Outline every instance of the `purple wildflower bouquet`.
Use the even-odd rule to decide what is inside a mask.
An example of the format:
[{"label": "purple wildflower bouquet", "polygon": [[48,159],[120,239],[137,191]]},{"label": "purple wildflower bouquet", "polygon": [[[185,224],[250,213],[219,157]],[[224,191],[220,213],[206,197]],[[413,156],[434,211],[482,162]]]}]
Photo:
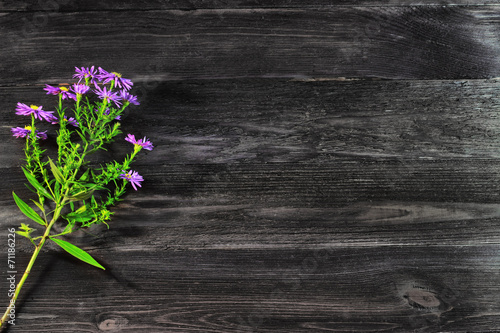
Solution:
[{"label": "purple wildflower bouquet", "polygon": [[[11,128],[13,136],[25,139],[25,164],[22,169],[31,189],[37,196],[37,200],[31,200],[36,207],[32,207],[13,192],[14,201],[24,215],[38,224],[43,234],[35,237],[36,230],[23,222],[16,233],[30,240],[35,248],[24,274],[14,290],[9,295],[11,299],[7,309],[0,322],[0,327],[6,322],[13,324],[12,316],[15,311],[15,303],[39,253],[46,241],[51,241],[77,258],[91,265],[104,269],[99,263],[86,252],[61,237],[79,229],[102,223],[107,224],[113,213],[108,209],[118,202],[126,191],[128,183],[136,190],[144,179],[137,171],[130,170],[130,165],[142,149],[153,150],[153,145],[147,138],[137,139],[130,133],[124,139],[133,145],[133,150],[122,162],[112,161],[94,168],[86,158],[91,154],[103,149],[120,134],[120,122],[123,111],[131,104],[138,105],[137,97],[128,93],[133,85],[132,81],[115,72],[108,72],[101,68],[92,68],[76,68],[76,73],[72,76],[79,81],[70,86],[54,86],[46,85],[47,94],[58,96],[58,104],[55,111],[47,111],[40,106],[17,103],[16,114],[29,117],[31,121],[28,126]],[[56,137],[57,149],[57,157],[48,157],[41,141],[49,138],[48,132],[37,129],[39,123],[46,123],[57,125]],[[55,224],[60,224],[59,232],[55,233],[52,229]],[[65,106],[69,101],[72,106]]]}]

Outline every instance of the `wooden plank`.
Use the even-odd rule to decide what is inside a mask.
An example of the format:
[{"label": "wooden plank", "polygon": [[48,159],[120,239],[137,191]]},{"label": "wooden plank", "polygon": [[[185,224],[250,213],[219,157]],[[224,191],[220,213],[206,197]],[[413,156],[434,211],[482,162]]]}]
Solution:
[{"label": "wooden plank", "polygon": [[[497,225],[500,218],[497,140],[496,92],[499,83],[494,80],[444,81],[303,81],[261,80],[169,81],[144,81],[136,86],[143,96],[143,104],[130,112],[124,120],[124,131],[151,137],[157,149],[140,158],[135,167],[146,177],[142,190],[129,194],[117,208],[110,230],[102,226],[74,234],[69,240],[83,247],[108,268],[104,272],[78,262],[48,244],[34,270],[18,310],[18,322],[11,332],[98,332],[106,330],[128,332],[218,332],[393,331],[487,331],[498,327],[498,259],[500,236]],[[24,198],[30,197],[18,165],[23,143],[10,137],[8,129],[23,119],[12,112],[17,100],[46,105],[54,98],[45,95],[40,86],[29,87],[13,86],[0,89],[0,120],[5,128],[0,139],[3,185],[0,191],[0,239],[6,239],[7,228],[25,222],[10,198],[12,188]],[[19,240],[16,255],[20,269],[27,262],[32,245]],[[114,156],[122,156],[130,147],[127,142],[114,145]],[[0,286],[0,295],[7,295],[5,286]]]},{"label": "wooden plank", "polygon": [[[473,167],[474,160],[498,160],[498,111],[500,102],[496,96],[500,85],[496,80],[436,81],[298,81],[261,79],[257,80],[177,81],[138,81],[133,92],[139,95],[142,105],[131,108],[123,122],[123,132],[150,137],[158,148],[145,158],[158,165],[210,163],[315,163],[336,165],[338,160],[344,157],[391,160],[403,168],[425,158],[430,162],[456,158]],[[0,121],[6,129],[0,133],[3,152],[0,156],[0,167],[14,167],[22,156],[22,142],[14,139],[8,129],[25,125],[24,117],[15,115],[16,102],[42,105],[48,110],[54,107],[57,98],[45,94],[41,86],[29,87],[5,87],[0,90]],[[131,144],[121,141],[112,146],[118,156],[128,152]],[[52,129],[49,135],[54,135],[55,126],[48,126]]]},{"label": "wooden plank", "polygon": [[0,3],[0,11],[40,11],[48,13],[60,11],[72,12],[89,11],[105,11],[136,10],[140,11],[149,10],[163,10],[176,9],[188,11],[202,9],[239,9],[284,8],[315,8],[326,9],[334,7],[363,6],[363,7],[378,6],[437,6],[476,5],[498,5],[498,0],[476,0],[472,1],[464,0],[345,0],[331,0],[327,2],[318,0],[311,0],[306,2],[298,0],[268,0],[264,1],[256,0],[249,1],[235,0],[174,0],[170,1],[150,0],[145,0],[105,1],[105,2],[93,0],[82,2],[74,2],[66,0],[49,0],[45,1],[31,0],[16,1],[14,0],[7,0]]},{"label": "wooden plank", "polygon": [[[406,331],[419,329],[432,331],[487,330],[498,324],[498,267],[499,163],[496,147],[496,92],[499,83],[493,80],[447,81],[364,81],[221,80],[182,82],[142,82],[135,87],[143,94],[142,105],[129,113],[124,130],[151,137],[157,148],[139,160],[137,166],[146,179],[143,188],[119,205],[109,231],[100,226],[90,231],[99,237],[77,232],[70,241],[80,244],[109,269],[104,273],[77,262],[50,245],[42,255],[25,292],[14,332],[180,331],[185,332],[290,332],[342,330]],[[13,204],[10,192],[13,188],[26,198],[22,175],[17,166],[22,144],[3,130],[1,140],[2,174],[8,175],[0,192],[1,238],[6,238],[6,228],[24,221]],[[1,122],[6,130],[23,118],[13,114],[16,101],[48,105],[54,100],[38,87],[3,87],[0,92],[1,111]],[[20,241],[16,249],[20,268],[27,262],[31,245]],[[120,143],[115,146],[116,155],[124,154],[130,146]]]},{"label": "wooden plank", "polygon": [[[148,137],[155,143],[155,150],[139,158],[136,168],[146,179],[144,188],[132,197],[129,206],[120,208],[117,213],[121,219],[139,219],[155,206],[154,216],[150,222],[165,235],[173,234],[170,226],[157,227],[163,214],[175,219],[173,231],[187,233],[182,242],[169,237],[170,242],[181,249],[206,247],[210,243],[216,248],[252,248],[271,243],[276,247],[333,245],[358,246],[440,244],[467,246],[474,235],[480,244],[496,243],[498,239],[495,222],[498,217],[499,179],[497,100],[492,97],[498,89],[497,81],[324,81],[226,80],[211,82],[160,82],[154,90],[144,90],[144,102],[124,119],[124,132]],[[13,189],[27,196],[20,165],[23,142],[12,137],[8,128],[23,125],[12,110],[0,119],[5,128],[0,137],[2,153],[0,162],[3,172],[13,176],[0,191],[0,199],[5,203],[3,219],[8,220],[17,215],[10,193]],[[11,87],[0,90],[0,109],[7,110],[25,96],[32,96],[45,105],[54,98],[44,95],[40,87]],[[121,158],[132,149],[129,143],[122,141],[112,147],[114,154],[100,156],[104,160],[114,156]],[[338,233],[350,235],[350,242],[329,238]],[[219,234],[227,221],[231,221],[232,233]],[[404,226],[405,234],[391,232],[393,225]],[[196,236],[199,228],[206,228],[201,239]],[[445,231],[436,239],[435,227]],[[54,149],[49,139],[44,148]],[[298,227],[290,235],[289,226]]]},{"label": "wooden plank", "polygon": [[[76,66],[95,65],[125,73],[133,79],[157,78],[165,80],[194,78],[203,79],[257,77],[319,78],[358,77],[425,79],[488,78],[498,76],[500,46],[498,42],[498,25],[500,17],[496,6],[427,6],[415,7],[399,6],[395,7],[344,7],[328,9],[231,9],[188,11],[172,10],[151,11],[85,12],[54,13],[47,15],[25,12],[4,13],[0,17],[1,34],[5,43],[0,55],[1,85],[42,83],[47,80],[54,82],[66,82],[68,70]],[[121,62],[116,69],[117,54]]]},{"label": "wooden plank", "polygon": [[[96,332],[107,329],[159,331],[207,332],[254,331],[302,332],[310,329],[327,331],[336,328],[394,330],[426,329],[436,331],[485,330],[497,324],[498,256],[500,235],[497,228],[500,212],[496,196],[498,178],[481,180],[483,168],[473,170],[467,165],[450,170],[455,161],[434,165],[433,174],[420,165],[413,164],[416,171],[411,177],[399,178],[392,185],[388,177],[396,171],[389,165],[351,161],[342,172],[315,165],[277,163],[262,165],[175,165],[160,169],[154,164],[144,174],[147,180],[140,192],[131,194],[117,208],[110,230],[100,227],[91,229],[91,234],[77,233],[69,240],[81,245],[108,268],[107,273],[76,262],[69,256],[55,254],[54,246],[48,246],[31,278],[29,292],[19,310],[18,325],[13,332],[56,331]],[[6,228],[23,221],[9,197],[2,195],[1,220],[4,226],[0,238],[6,238]],[[18,265],[26,264],[31,245],[20,242],[17,247]],[[22,176],[10,177],[4,181],[4,188],[22,188]],[[9,169],[3,174],[14,175]]]},{"label": "wooden plank", "polygon": [[[190,249],[316,248],[324,246],[363,247],[426,245],[464,246],[498,244],[500,240],[497,224],[500,217],[498,201],[498,175],[487,174],[478,166],[465,171],[452,169],[443,162],[430,168],[414,164],[414,175],[394,177],[400,170],[387,164],[349,163],[342,168],[338,167],[269,165],[265,167],[250,165],[229,168],[217,167],[213,165],[161,168],[142,165],[136,167],[145,178],[144,187],[140,192],[130,194],[126,202],[115,209],[117,222],[106,234],[115,237],[135,231],[134,221],[141,221],[141,225],[152,229],[141,233],[141,238],[151,245],[125,243],[119,246],[133,250],[153,250],[160,237],[174,249]],[[1,193],[2,218],[12,226],[26,221],[14,205],[11,194],[12,190],[27,201],[33,196],[23,187],[24,179],[14,170],[4,169],[3,173],[11,175]],[[471,165],[463,163],[459,168],[467,168]]]},{"label": "wooden plank", "polygon": [[34,271],[28,288],[29,294],[20,305],[16,325],[8,332],[98,332],[110,330],[125,332],[282,332],[371,331],[488,331],[498,323],[499,306],[497,299],[499,285],[497,256],[499,247],[463,247],[381,247],[375,251],[371,249],[345,249],[325,248],[320,251],[304,250],[264,250],[244,251],[222,250],[182,251],[161,250],[151,251],[112,251],[105,249],[90,252],[104,262],[109,270],[102,271],[77,263],[68,256],[48,252],[41,255],[38,269]]}]

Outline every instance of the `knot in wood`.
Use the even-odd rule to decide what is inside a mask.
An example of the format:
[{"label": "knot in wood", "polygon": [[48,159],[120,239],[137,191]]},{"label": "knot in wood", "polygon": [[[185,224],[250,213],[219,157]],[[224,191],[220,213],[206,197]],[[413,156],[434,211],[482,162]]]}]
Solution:
[{"label": "knot in wood", "polygon": [[114,316],[115,317],[105,319],[100,322],[98,326],[99,330],[104,331],[111,331],[118,330],[124,327],[128,324],[128,320],[126,318],[117,316],[116,317]]},{"label": "knot in wood", "polygon": [[440,307],[441,302],[435,293],[429,290],[418,288],[413,288],[408,290],[404,297],[408,300],[409,305],[417,308],[424,309],[435,309]]}]

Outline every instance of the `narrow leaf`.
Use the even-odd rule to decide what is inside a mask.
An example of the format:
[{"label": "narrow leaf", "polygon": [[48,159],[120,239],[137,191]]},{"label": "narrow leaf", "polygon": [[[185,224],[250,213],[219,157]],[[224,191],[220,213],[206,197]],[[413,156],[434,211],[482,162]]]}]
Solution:
[{"label": "narrow leaf", "polygon": [[88,177],[90,169],[87,169],[82,175],[79,179],[79,180],[83,182],[88,180]]},{"label": "narrow leaf", "polygon": [[27,204],[22,200],[13,192],[12,193],[15,201],[20,210],[29,218],[40,224],[45,226],[46,222]]},{"label": "narrow leaf", "polygon": [[30,233],[36,229],[34,229],[29,227],[29,224],[27,224],[21,223],[21,226],[18,228],[20,229],[29,233]]},{"label": "narrow leaf", "polygon": [[44,212],[44,208],[40,203],[35,201],[36,200],[30,200],[43,212]]},{"label": "narrow leaf", "polygon": [[66,241],[60,239],[54,238],[49,238],[66,251],[77,258],[89,264],[102,269],[105,270],[105,268],[101,265],[85,251],[70,243]]},{"label": "narrow leaf", "polygon": [[57,181],[58,182],[62,184],[65,182],[64,178],[61,172],[58,167],[54,164],[52,160],[49,157],[49,162],[52,173]]},{"label": "narrow leaf", "polygon": [[52,200],[54,200],[54,199],[50,194],[38,181],[34,176],[29,173],[26,169],[22,168],[25,175],[25,176],[32,186],[43,195],[48,198]]},{"label": "narrow leaf", "polygon": [[72,223],[68,223],[63,231],[63,233],[71,233],[73,229],[74,224]]},{"label": "narrow leaf", "polygon": [[15,231],[15,233],[19,235],[27,238],[31,238],[29,234],[27,232],[21,231]]},{"label": "narrow leaf", "polygon": [[79,131],[76,131],[77,133],[80,137],[84,143],[88,143],[87,139],[84,134]]},{"label": "narrow leaf", "polygon": [[73,195],[68,197],[69,200],[74,201],[85,200],[91,197],[94,192],[93,188],[92,190],[86,191],[82,191],[77,193]]},{"label": "narrow leaf", "polygon": [[87,208],[88,207],[84,205],[82,206],[78,209],[75,211],[73,212],[76,214],[80,214],[86,212]]},{"label": "narrow leaf", "polygon": [[95,217],[95,214],[93,212],[89,211],[85,211],[80,213],[73,212],[68,214],[63,217],[66,219],[74,223],[77,222],[81,223],[86,222],[90,220]]}]

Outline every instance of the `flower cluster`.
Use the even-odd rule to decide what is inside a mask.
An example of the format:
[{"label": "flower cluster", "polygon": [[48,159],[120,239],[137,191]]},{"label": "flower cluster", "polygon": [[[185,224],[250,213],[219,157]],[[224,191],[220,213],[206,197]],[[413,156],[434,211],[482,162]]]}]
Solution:
[{"label": "flower cluster", "polygon": [[[88,68],[80,67],[82,68],[75,67],[76,73],[72,76],[78,79],[78,82],[69,87],[61,86],[56,87],[46,84],[45,90],[48,94],[57,95],[61,95],[62,99],[72,99],[76,101],[90,91],[94,92],[100,99],[115,103],[116,106],[120,106],[125,103],[130,104],[139,105],[137,97],[130,94],[129,91],[133,86],[133,82],[129,79],[123,78],[121,74],[116,72],[109,72],[99,67],[97,71],[94,66]],[[120,91],[111,91],[115,88],[120,88]],[[103,85],[110,83],[109,88]]]},{"label": "flower cluster", "polygon": [[[115,160],[97,166],[86,158],[91,154],[100,150],[106,150],[105,145],[113,141],[120,134],[121,118],[124,111],[130,104],[139,105],[137,98],[128,91],[134,86],[131,80],[124,78],[120,74],[92,66],[77,68],[73,77],[79,81],[69,85],[47,86],[43,89],[50,95],[58,96],[58,105],[50,112],[42,106],[17,103],[16,114],[30,118],[31,123],[23,127],[11,127],[12,136],[24,139],[25,162],[22,168],[30,189],[38,196],[37,200],[25,201],[12,192],[13,198],[20,211],[38,226],[44,228],[41,235],[35,235],[40,231],[22,222],[16,234],[28,238],[35,248],[21,280],[12,294],[9,305],[0,321],[0,328],[7,321],[23,285],[44,244],[51,241],[75,257],[93,266],[104,269],[88,252],[60,238],[78,229],[101,223],[107,224],[113,214],[109,208],[119,202],[130,184],[135,191],[141,186],[144,179],[137,171],[131,170],[130,165],[141,150],[153,150],[153,143],[145,137],[137,140],[133,134],[128,134],[124,140],[133,144],[133,150],[119,162]],[[42,148],[43,140],[47,140],[55,136],[57,155],[53,144]],[[57,125],[57,129],[53,135],[48,134],[52,125]],[[60,228],[53,228],[56,223],[64,223]],[[48,151],[53,153],[53,159],[46,155]],[[42,131],[37,126],[50,128]]]},{"label": "flower cluster", "polygon": [[[113,115],[112,120],[117,121],[121,120],[121,113],[129,104],[140,105],[136,96],[132,95],[129,91],[133,86],[133,82],[116,72],[109,72],[100,67],[90,66],[92,67],[75,67],[75,73],[72,77],[79,81],[70,85],[53,86],[46,83],[44,90],[51,95],[59,96],[59,108],[55,111],[47,111],[41,106],[17,103],[16,115],[32,116],[32,124],[21,127],[15,127],[10,130],[15,138],[30,138],[44,140],[48,138],[47,131],[36,130],[35,120],[63,126],[70,125],[81,130],[79,134],[85,134],[85,130],[81,126],[82,122],[88,126],[92,123],[96,125],[107,126],[103,121],[99,125],[98,117]],[[134,135],[128,134],[125,140],[134,145],[134,155],[143,148],[151,151],[154,146],[146,137],[136,140]],[[118,178],[129,182],[136,191],[143,179],[136,171],[121,170]],[[65,115],[62,106],[62,100],[72,100],[77,103],[73,110],[74,116]],[[80,103],[84,98],[88,108],[81,107]],[[90,102],[93,98],[98,101],[90,108]],[[111,135],[119,132],[115,131]],[[117,128],[119,124],[114,126]]]}]

